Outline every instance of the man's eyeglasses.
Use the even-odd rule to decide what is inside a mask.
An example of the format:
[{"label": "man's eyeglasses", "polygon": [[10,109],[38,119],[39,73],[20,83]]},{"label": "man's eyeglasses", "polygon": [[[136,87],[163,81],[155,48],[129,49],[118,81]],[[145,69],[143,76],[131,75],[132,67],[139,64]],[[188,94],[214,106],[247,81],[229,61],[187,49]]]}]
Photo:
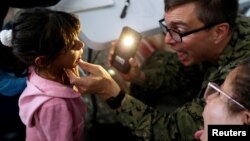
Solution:
[{"label": "man's eyeglasses", "polygon": [[167,31],[173,40],[174,39],[177,42],[182,42],[182,37],[184,37],[189,35],[200,31],[206,29],[210,28],[220,23],[212,24],[208,24],[200,28],[195,29],[184,33],[182,33],[173,29],[168,28],[166,24],[164,19],[160,19],[162,20],[159,20],[160,27],[165,35],[166,35]]},{"label": "man's eyeglasses", "polygon": [[203,98],[205,99],[205,100],[209,98],[207,97],[213,94],[218,94],[218,95],[222,94],[223,95],[234,102],[236,104],[241,107],[241,108],[246,109],[244,106],[230,96],[228,94],[221,90],[219,86],[215,83],[209,82],[207,87]]}]

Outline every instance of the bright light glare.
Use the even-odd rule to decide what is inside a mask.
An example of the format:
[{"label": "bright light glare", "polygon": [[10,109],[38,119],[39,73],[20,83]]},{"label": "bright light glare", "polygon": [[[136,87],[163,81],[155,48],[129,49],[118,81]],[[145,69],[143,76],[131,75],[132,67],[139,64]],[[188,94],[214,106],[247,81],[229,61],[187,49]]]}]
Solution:
[{"label": "bright light glare", "polygon": [[108,73],[112,76],[116,75],[115,71],[114,70],[110,68],[109,70],[108,68]]},{"label": "bright light glare", "polygon": [[134,42],[134,38],[131,36],[126,36],[125,38],[124,36],[123,42],[125,46],[131,46]]}]

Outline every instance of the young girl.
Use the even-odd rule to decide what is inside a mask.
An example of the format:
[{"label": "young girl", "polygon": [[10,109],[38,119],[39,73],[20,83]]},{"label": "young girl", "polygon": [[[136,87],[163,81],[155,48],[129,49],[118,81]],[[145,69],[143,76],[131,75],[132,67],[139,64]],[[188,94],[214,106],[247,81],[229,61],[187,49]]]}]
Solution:
[{"label": "young girl", "polygon": [[24,63],[28,70],[27,85],[19,100],[20,116],[22,121],[26,126],[26,141],[78,141],[82,140],[82,136],[84,125],[86,108],[82,100],[79,92],[74,91],[66,76],[65,69],[74,69],[76,70],[78,62],[82,57],[84,44],[79,40],[78,36],[80,29],[80,24],[78,19],[73,15],[68,13],[41,8],[35,8],[33,9],[28,9],[19,14],[14,21],[12,29],[5,34],[11,37],[11,45],[13,48],[13,53]]}]

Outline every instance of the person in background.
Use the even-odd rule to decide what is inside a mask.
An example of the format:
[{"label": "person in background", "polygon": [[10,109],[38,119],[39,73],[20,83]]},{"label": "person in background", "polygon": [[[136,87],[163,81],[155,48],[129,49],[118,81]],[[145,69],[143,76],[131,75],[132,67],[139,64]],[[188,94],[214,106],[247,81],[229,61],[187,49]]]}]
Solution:
[{"label": "person in background", "polygon": [[27,70],[25,74],[27,75],[27,86],[22,93],[19,99],[19,106],[20,110],[19,114],[22,121],[26,126],[26,141],[53,141],[57,140],[64,141],[80,141],[83,137],[83,131],[85,123],[85,119],[86,107],[81,97],[80,93],[75,91],[73,86],[70,85],[64,70],[66,68],[71,69],[76,67],[75,71],[78,75],[77,65],[82,56],[83,52],[84,43],[80,41],[78,37],[80,30],[80,21],[74,15],[60,11],[55,11],[44,8],[33,8],[22,11],[18,14],[13,22],[12,29],[6,31],[4,35],[10,39],[5,44],[9,46],[13,49],[13,53],[24,65]]},{"label": "person in background", "polygon": [[[0,121],[0,140],[17,141],[21,141],[25,140],[25,127],[23,123],[21,121],[19,115],[18,100],[20,95],[26,86],[26,77],[23,75],[25,71],[25,69],[21,62],[14,56],[12,52],[12,48],[6,46],[2,44],[4,32],[0,32],[0,40],[1,38],[0,45],[0,116],[1,114]],[[4,29],[8,29],[11,28],[11,24],[7,24]]]},{"label": "person in background", "polygon": [[0,5],[0,28],[2,28],[4,23],[4,20],[8,12],[9,8],[10,7],[19,8],[23,9],[35,7],[44,7],[51,6],[56,4],[61,0],[42,0],[38,1],[30,0],[1,0]]},{"label": "person in background", "polygon": [[[165,0],[165,13],[164,18],[159,21],[161,27],[165,34],[165,43],[169,45],[174,51],[174,53],[161,52],[155,55],[154,68],[141,71],[134,60],[130,59],[131,68],[129,74],[123,74],[124,78],[137,86],[137,93],[140,95],[150,94],[153,96],[162,93],[165,95],[172,95],[180,99],[184,98],[183,104],[173,112],[169,113],[160,112],[131,96],[130,93],[125,95],[123,91],[118,88],[100,68],[86,63],[83,64],[85,70],[90,73],[89,77],[76,78],[71,76],[71,83],[76,85],[83,93],[88,92],[99,94],[107,101],[111,108],[115,110],[117,117],[122,124],[130,128],[135,135],[145,140],[174,140],[189,141],[194,139],[194,133],[202,127],[203,123],[202,113],[204,106],[204,102],[202,96],[205,91],[208,82],[214,82],[220,85],[224,80],[226,76],[237,64],[250,55],[250,18],[239,14],[238,11],[238,0]],[[168,99],[167,103],[173,99]]]},{"label": "person in background", "polygon": [[250,125],[250,74],[249,76],[250,68],[250,58],[241,63],[234,69],[228,74],[223,84],[220,87],[217,83],[209,82],[206,90],[204,94],[204,98],[206,103],[203,113],[204,123],[204,129],[196,132],[195,138],[202,141],[208,141],[208,125]]}]

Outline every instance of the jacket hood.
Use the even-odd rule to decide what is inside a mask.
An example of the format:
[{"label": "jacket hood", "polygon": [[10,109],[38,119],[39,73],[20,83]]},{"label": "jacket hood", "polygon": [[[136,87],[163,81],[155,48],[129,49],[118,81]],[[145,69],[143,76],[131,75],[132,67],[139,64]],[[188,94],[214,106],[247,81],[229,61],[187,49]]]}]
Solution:
[{"label": "jacket hood", "polygon": [[27,86],[23,92],[19,99],[19,107],[20,109],[19,114],[22,121],[26,126],[30,127],[34,126],[34,115],[41,105],[42,105],[47,101],[53,98],[76,98],[80,97],[80,93],[74,91],[71,87],[61,84],[57,82],[45,79],[39,76],[35,73],[34,69],[30,69],[30,74],[26,82],[27,82]]}]

